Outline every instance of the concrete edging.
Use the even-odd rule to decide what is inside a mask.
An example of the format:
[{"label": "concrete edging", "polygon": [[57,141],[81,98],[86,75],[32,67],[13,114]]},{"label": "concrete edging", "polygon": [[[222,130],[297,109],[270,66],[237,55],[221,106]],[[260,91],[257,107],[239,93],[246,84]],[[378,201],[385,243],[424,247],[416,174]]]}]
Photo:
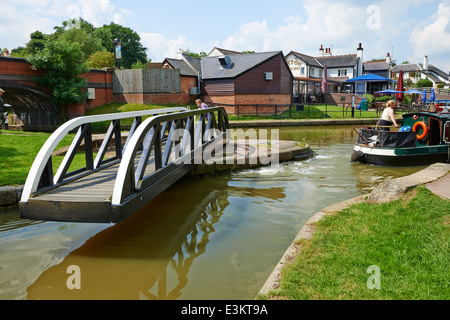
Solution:
[{"label": "concrete edging", "polygon": [[[323,219],[325,216],[334,214],[354,204],[363,202],[378,203],[383,203],[393,201],[398,199],[408,190],[422,184],[431,184],[439,179],[444,177],[447,182],[450,181],[450,164],[442,163],[435,163],[424,169],[411,175],[394,179],[388,179],[380,184],[369,194],[363,195],[331,205],[313,215],[305,224],[301,229],[276,266],[260,290],[258,294],[263,295],[279,287],[283,269],[285,265],[292,261],[301,251],[301,245],[296,244],[301,240],[306,240],[311,239],[316,228],[315,223]],[[433,188],[428,188],[439,196],[442,196],[441,190],[436,190]],[[449,197],[448,191],[444,193],[447,198]]]},{"label": "concrete edging", "polygon": [[21,198],[24,185],[19,185],[21,186],[8,186],[0,187],[0,208],[4,207],[6,208],[9,206],[13,206],[17,205]]}]

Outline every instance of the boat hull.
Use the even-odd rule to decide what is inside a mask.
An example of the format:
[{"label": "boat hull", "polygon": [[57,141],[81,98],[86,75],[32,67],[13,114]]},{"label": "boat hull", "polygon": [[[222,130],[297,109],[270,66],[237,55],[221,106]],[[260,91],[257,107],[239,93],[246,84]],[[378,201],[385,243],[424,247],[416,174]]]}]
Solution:
[{"label": "boat hull", "polygon": [[399,149],[387,148],[364,147],[356,145],[353,153],[351,157],[352,161],[384,166],[408,166],[427,165],[439,162],[448,162],[448,146],[441,146],[417,148],[403,148]]}]

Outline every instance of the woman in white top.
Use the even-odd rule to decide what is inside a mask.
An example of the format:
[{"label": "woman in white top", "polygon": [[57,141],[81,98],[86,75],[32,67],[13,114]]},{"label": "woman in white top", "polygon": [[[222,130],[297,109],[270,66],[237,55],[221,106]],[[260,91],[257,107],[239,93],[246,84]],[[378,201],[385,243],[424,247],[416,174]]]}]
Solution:
[{"label": "woman in white top", "polygon": [[[390,126],[395,125],[393,126],[398,127],[398,123],[397,125],[394,114],[394,109],[397,104],[396,100],[391,100],[386,103],[386,107],[383,111],[381,116],[377,124],[377,125],[382,126]],[[390,131],[390,129],[388,128],[382,128],[382,130]]]}]

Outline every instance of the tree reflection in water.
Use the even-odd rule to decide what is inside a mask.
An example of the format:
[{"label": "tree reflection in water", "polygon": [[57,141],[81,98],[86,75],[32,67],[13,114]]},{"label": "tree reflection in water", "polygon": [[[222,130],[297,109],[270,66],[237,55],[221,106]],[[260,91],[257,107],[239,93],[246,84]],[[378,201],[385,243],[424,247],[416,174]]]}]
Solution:
[{"label": "tree reflection in water", "polygon": [[[87,241],[83,246],[72,252],[60,263],[44,272],[28,289],[28,299],[178,299],[182,294],[182,290],[188,285],[188,274],[196,259],[205,253],[212,234],[216,231],[215,226],[220,220],[229,204],[228,198],[233,195],[241,197],[254,196],[272,199],[284,198],[283,188],[242,188],[228,185],[229,176],[223,176],[219,179],[187,180],[172,187],[152,201],[144,208],[128,220],[102,231]],[[81,272],[81,290],[69,290],[65,284],[70,274],[65,273],[70,265],[79,265]]]}]

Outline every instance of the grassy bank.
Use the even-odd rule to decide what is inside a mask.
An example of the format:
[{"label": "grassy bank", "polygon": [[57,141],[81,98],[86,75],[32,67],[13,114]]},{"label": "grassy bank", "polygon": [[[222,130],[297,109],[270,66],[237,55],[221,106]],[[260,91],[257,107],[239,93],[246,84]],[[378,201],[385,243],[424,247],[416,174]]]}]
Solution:
[{"label": "grassy bank", "polygon": [[[394,299],[398,300],[439,299],[450,300],[450,257],[449,246],[450,224],[450,202],[437,197],[424,187],[420,186],[405,195],[402,199],[382,205],[364,203],[356,204],[334,215],[327,216],[317,224],[317,229],[312,239],[301,242],[301,253],[284,269],[280,287],[267,298],[282,298],[295,300],[308,299]],[[379,268],[378,279],[374,269]],[[373,287],[378,282],[379,289]]]},{"label": "grassy bank", "polygon": [[[337,119],[348,118],[352,118],[351,109],[340,106],[321,104],[319,105],[304,105],[303,110],[298,110],[293,106],[290,110],[287,109],[276,115],[271,115],[259,114],[258,116],[254,115],[229,115],[229,120],[249,120],[290,119],[294,120],[303,119],[329,119],[333,118]],[[377,118],[377,114],[376,111],[361,111],[355,109],[354,114],[354,118],[361,118],[370,119]]]},{"label": "grassy bank", "polygon": [[[50,133],[22,132],[15,131],[1,130],[0,141],[0,186],[11,185],[19,185],[24,184],[29,171],[34,160],[40,149],[50,135]],[[75,157],[71,170],[85,166],[84,154],[80,154]],[[68,134],[61,142],[56,149],[72,144],[71,143],[75,134]],[[64,156],[55,156],[52,159],[56,171]]]}]

